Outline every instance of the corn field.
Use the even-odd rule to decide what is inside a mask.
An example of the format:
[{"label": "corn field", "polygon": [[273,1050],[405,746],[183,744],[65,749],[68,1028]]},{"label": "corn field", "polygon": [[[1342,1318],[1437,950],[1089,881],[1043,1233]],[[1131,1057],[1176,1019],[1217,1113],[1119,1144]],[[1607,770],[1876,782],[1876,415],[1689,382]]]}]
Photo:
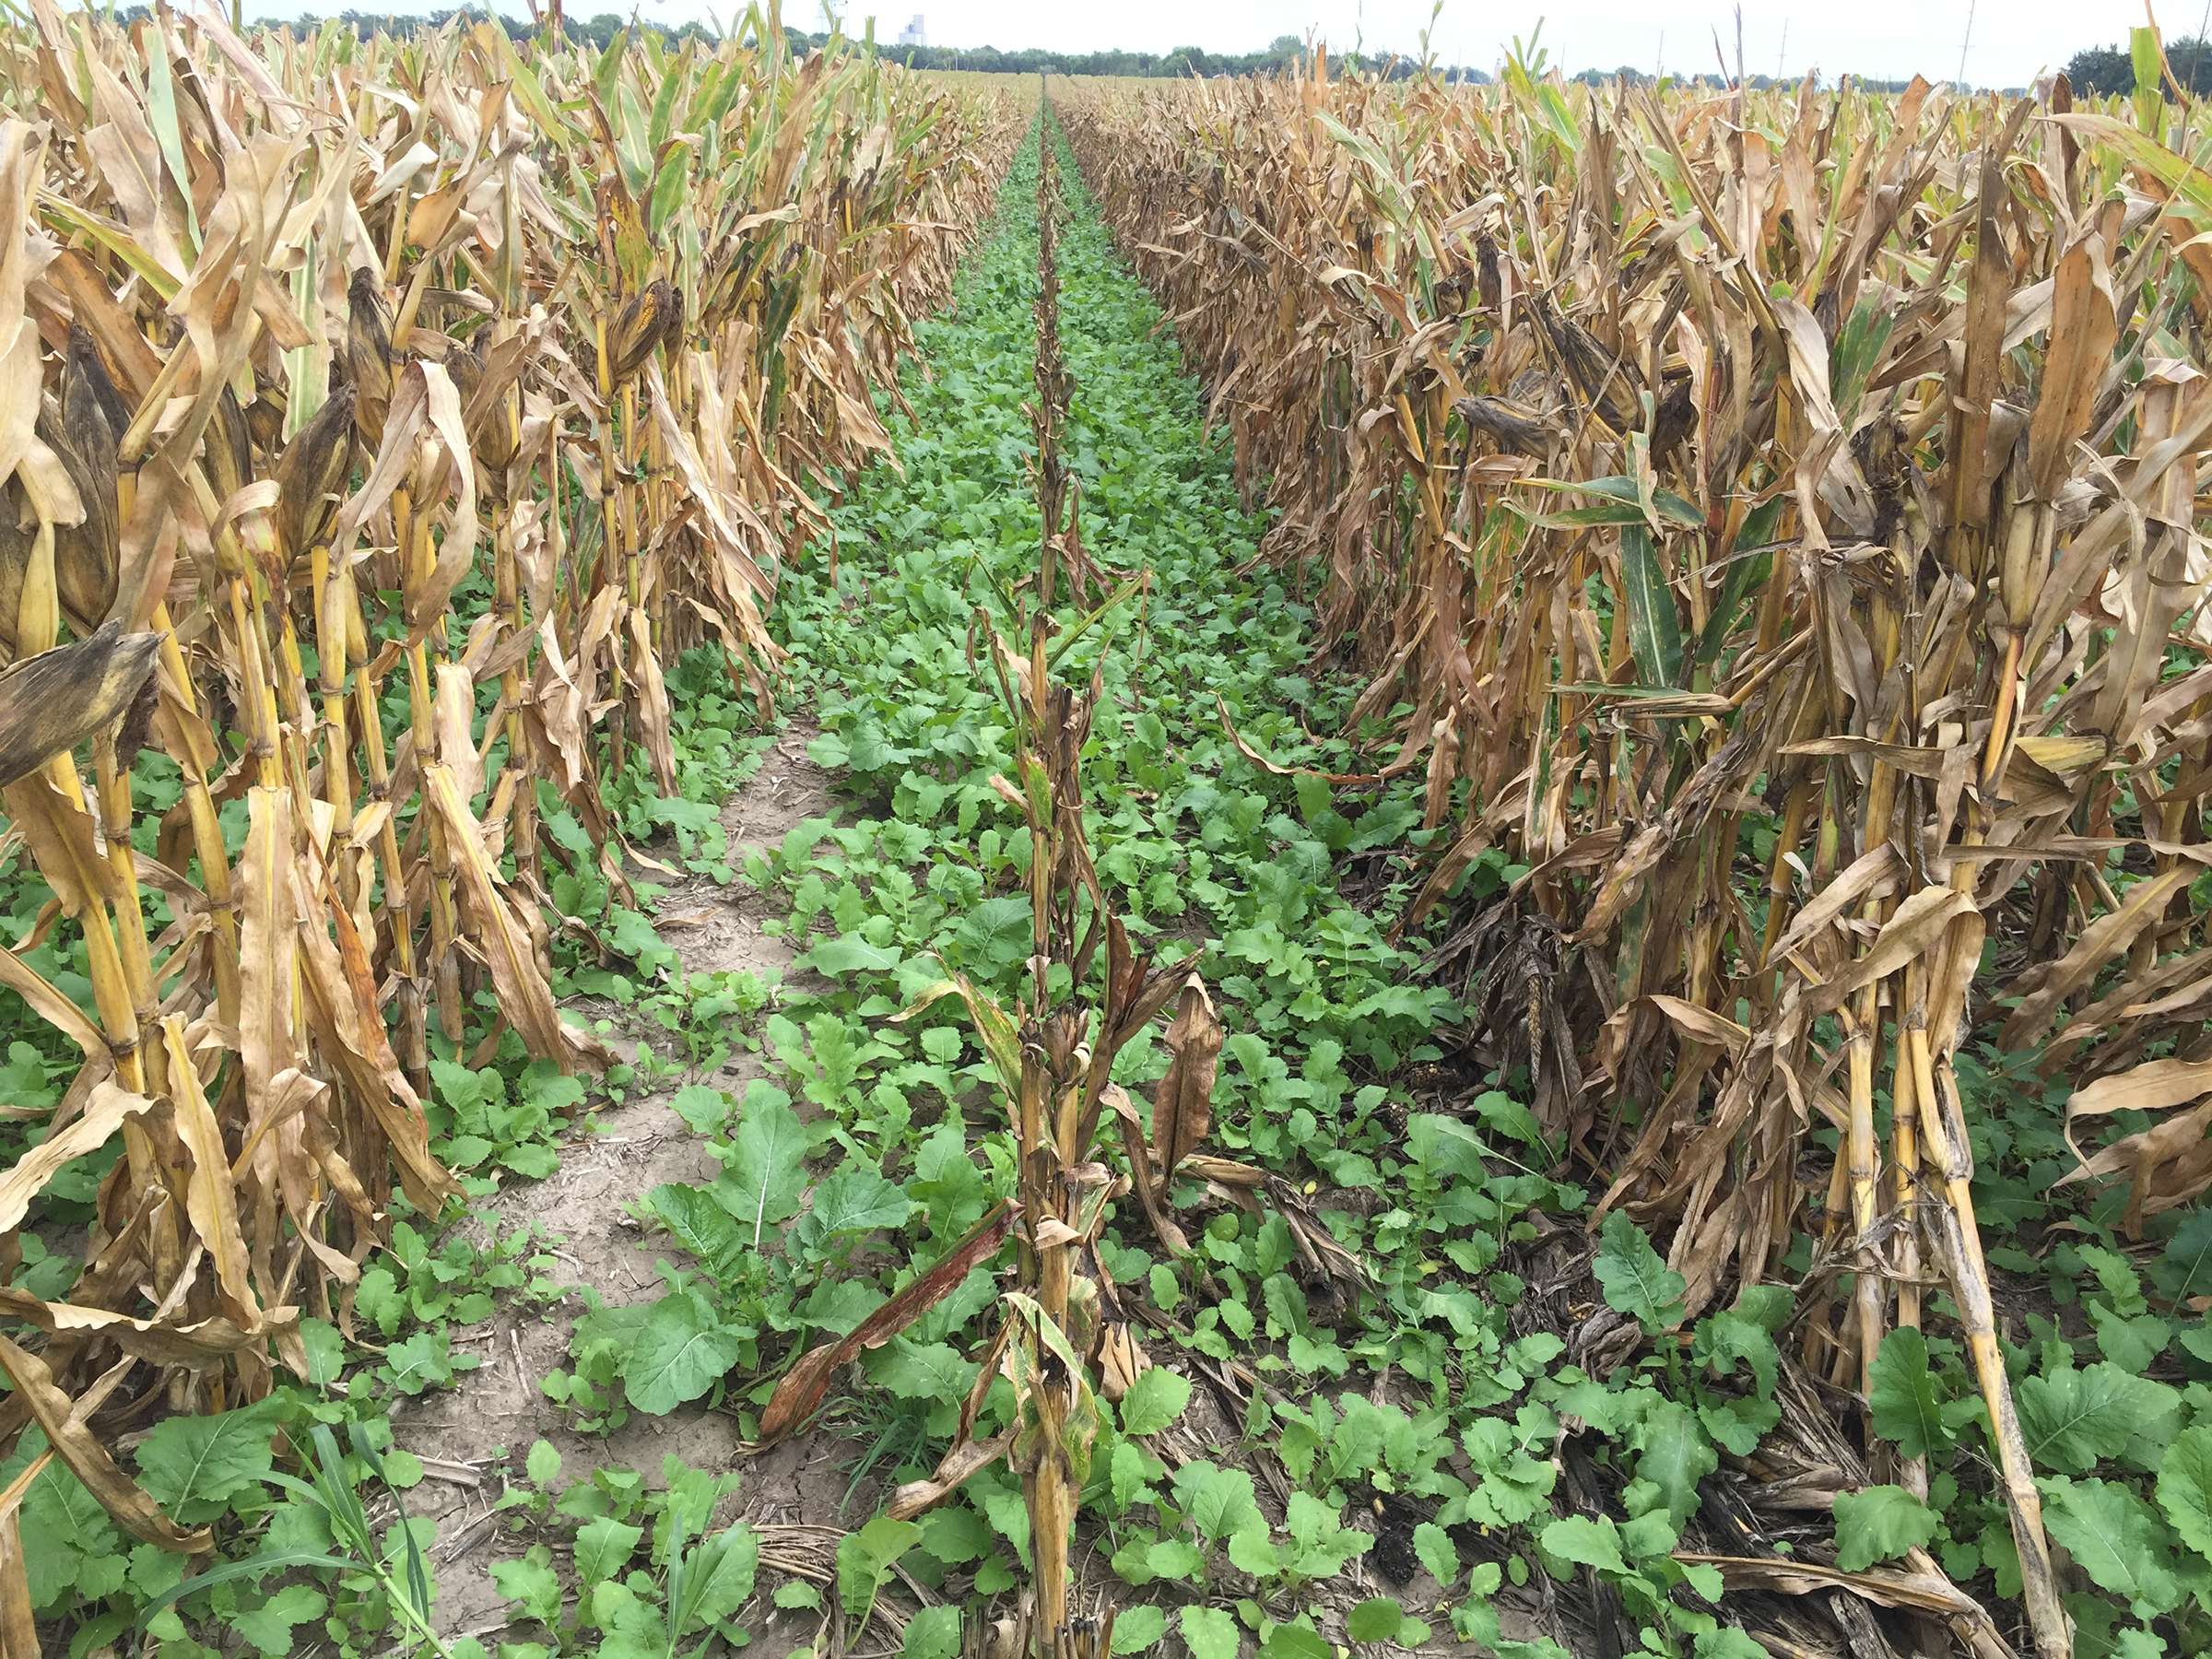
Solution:
[{"label": "corn field", "polygon": [[[1195,1659],[1436,1652],[1432,1626],[1503,1656],[2212,1653],[2212,625],[2196,509],[2212,445],[2212,138],[2141,29],[2133,96],[1571,82],[1517,42],[1494,85],[1338,70],[1322,46],[1272,77],[1030,83],[910,73],[844,40],[796,51],[770,7],[713,41],[630,28],[604,51],[466,17],[407,35],[236,27],[212,8],[117,18],[35,0],[0,56],[0,915],[6,1077],[54,1079],[0,1103],[0,1659],[51,1651],[374,1652],[571,1654],[734,1651],[767,1630],[796,1652],[1102,1659],[1176,1640]],[[418,1483],[427,1465],[471,1493],[441,1568],[492,1539],[493,1623],[436,1604]],[[524,1285],[503,1219],[574,1211],[602,1257]],[[432,1382],[487,1430],[452,1456],[410,1410]],[[709,1469],[618,1440],[633,1416],[708,1437]],[[490,1137],[510,1090],[566,1114]]]},{"label": "corn field", "polygon": [[2212,415],[2202,367],[2211,203],[2186,102],[2077,103],[2063,83],[2013,103],[1916,86],[1903,95],[1570,89],[1512,65],[1496,88],[1330,78],[1320,58],[1297,79],[1077,88],[1060,105],[1111,225],[1169,307],[1250,485],[1281,508],[1277,546],[1321,555],[1324,625],[1365,667],[1356,718],[1388,726],[1387,767],[1426,772],[1426,821],[1451,838],[1410,913],[1417,922],[1489,849],[1526,867],[1502,897],[1458,914],[1438,957],[1492,1039],[1528,1066],[1544,1130],[1610,1174],[1603,1203],[1667,1233],[1689,1314],[1777,1274],[1794,1229],[1817,1230],[1825,1292],[1801,1328],[1801,1358],[1829,1382],[1863,1392],[1884,1334],[1944,1312],[1971,1347],[1991,1422],[2037,1652],[2072,1651],[2003,1359],[1970,1185],[1970,1139],[1995,1103],[1964,1090],[1954,1057],[1977,1034],[2069,1081],[2082,1178],[2124,1182],[2126,1232],[2212,1185],[2206,989],[2207,561],[2194,519]]},{"label": "corn field", "polygon": [[[601,1066],[605,1047],[561,1018],[549,986],[547,882],[559,860],[594,862],[621,885],[625,847],[601,804],[609,774],[637,768],[671,787],[669,663],[693,646],[718,646],[742,694],[768,704],[781,656],[764,624],[783,567],[818,534],[837,480],[887,450],[876,397],[985,216],[1022,119],[1005,94],[935,84],[854,54],[785,53],[770,19],[752,18],[742,45],[527,51],[487,23],[405,39],[236,33],[214,14],[113,22],[38,0],[34,26],[0,31],[0,627],[7,840],[52,890],[32,938],[79,934],[90,965],[90,1009],[3,950],[6,986],[83,1060],[38,1142],[0,1178],[7,1265],[33,1199],[65,1163],[121,1139],[67,1301],[5,1289],[3,1441],[31,1425],[129,1535],[177,1550],[207,1543],[150,1503],[112,1455],[116,1433],[159,1411],[218,1410],[259,1397],[280,1368],[305,1376],[301,1311],[350,1325],[351,1294],[397,1190],[429,1216],[456,1186],[430,1150],[424,1110],[431,1040],[493,1052],[506,1032],[565,1071]],[[12,1487],[0,1539],[8,1653],[34,1653],[16,1508],[36,1466]],[[537,815],[563,803],[589,828],[589,847],[548,842]]]}]

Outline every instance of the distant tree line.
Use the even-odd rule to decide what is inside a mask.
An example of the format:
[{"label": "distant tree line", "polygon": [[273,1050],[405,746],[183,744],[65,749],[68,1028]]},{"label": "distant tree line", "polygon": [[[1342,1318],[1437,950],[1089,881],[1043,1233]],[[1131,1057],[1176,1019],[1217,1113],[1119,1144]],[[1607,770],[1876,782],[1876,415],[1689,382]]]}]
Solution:
[{"label": "distant tree line", "polygon": [[[879,44],[878,51],[886,57],[914,68],[1031,74],[1162,77],[1239,76],[1277,72],[1294,66],[1306,46],[1299,35],[1283,34],[1264,50],[1241,53],[1213,52],[1195,46],[1180,46],[1163,53],[1116,50],[1070,54],[1034,48],[1009,51],[989,46],[975,48]],[[1357,51],[1333,54],[1334,60],[1348,70],[1370,70],[1406,79],[1420,72],[1418,60],[1394,52]],[[1491,78],[1486,72],[1469,67],[1439,65],[1436,71],[1448,80],[1483,85]]]},{"label": "distant tree line", "polygon": [[[882,58],[916,69],[951,69],[994,73],[1175,77],[1263,74],[1292,67],[1305,48],[1300,36],[1285,34],[1260,52],[1230,54],[1185,45],[1163,53],[1121,51],[1068,53],[1042,50],[902,45],[878,41],[876,49]],[[535,37],[539,28],[533,20],[466,5],[418,14],[347,9],[335,15],[303,13],[292,19],[266,18],[256,26],[311,34],[333,19],[365,40],[378,33],[399,35],[455,22],[494,21],[518,42]],[[604,11],[587,18],[565,15],[562,28],[570,40],[605,49],[634,19]],[[1419,73],[1418,62],[1394,53],[1370,51],[1335,53],[1334,62],[1350,71],[1369,70],[1403,80]],[[668,41],[719,39],[712,27],[694,20],[673,29],[648,22],[643,27]],[[787,29],[783,35],[790,48],[803,52],[826,44],[830,35]],[[1439,65],[1438,72],[1448,80],[1484,85],[1491,76],[1477,68]],[[144,4],[117,10],[117,20],[127,25],[150,15]]]},{"label": "distant tree line", "polygon": [[[1735,86],[1735,80],[1710,71],[1682,75],[1667,74],[1663,77],[1638,66],[1622,65],[1610,71],[1590,68],[1567,76],[1568,80],[1594,88],[1607,87],[1619,80],[1632,86],[1657,86],[1663,79],[1669,86],[1686,86],[1712,90],[1725,90]],[[1883,79],[1854,76],[1849,77],[1852,85],[1862,91],[1895,94],[1907,90],[1911,78]],[[1793,88],[1801,84],[1802,76],[1778,76],[1754,73],[1744,77],[1747,88],[1760,91]]]},{"label": "distant tree line", "polygon": [[[379,33],[396,36],[441,28],[453,21],[496,23],[517,43],[534,38],[539,30],[535,22],[473,6],[418,14],[372,12],[350,8],[336,14],[302,13],[292,18],[256,19],[250,28],[269,29],[288,29],[300,35],[316,34],[327,22],[336,22],[365,41]],[[628,20],[613,13],[602,13],[588,19],[566,18],[564,29],[572,41],[588,41],[603,49],[627,26]],[[719,38],[714,30],[693,21],[673,29],[657,30],[671,40]],[[135,4],[116,9],[115,20],[127,27],[150,16],[148,6]]]},{"label": "distant tree line", "polygon": [[[2067,78],[2075,91],[2098,95],[2130,94],[2136,89],[2136,74],[2130,53],[2123,46],[2113,44],[2077,51],[2065,65]],[[2165,44],[2166,62],[2179,86],[2192,97],[2212,91],[2212,42],[2201,37],[2181,37]]]}]

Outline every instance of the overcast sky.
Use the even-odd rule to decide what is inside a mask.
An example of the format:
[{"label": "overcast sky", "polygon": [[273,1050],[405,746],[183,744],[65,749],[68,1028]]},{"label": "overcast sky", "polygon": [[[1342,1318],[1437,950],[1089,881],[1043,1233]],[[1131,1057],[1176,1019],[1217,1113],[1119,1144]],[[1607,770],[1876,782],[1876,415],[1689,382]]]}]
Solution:
[{"label": "overcast sky", "polygon": [[[1967,79],[1983,86],[2021,86],[2088,45],[2124,42],[2128,28],[2144,21],[2139,0],[1979,0],[1969,36],[1970,0],[1751,0],[1743,7],[1745,64],[1752,73],[1947,77],[1959,75],[1962,44]],[[1258,50],[1281,34],[1317,31],[1335,49],[1358,41],[1411,53],[1430,13],[1428,0],[833,0],[855,36],[873,9],[879,39],[891,40],[919,9],[930,44],[1086,51],[1119,48],[1163,53],[1182,44],[1228,53]],[[1525,37],[1540,20],[1551,64],[1569,72],[1624,65],[1688,73],[1715,69],[1714,29],[1734,58],[1734,6],[1720,0],[1447,0],[1432,38],[1440,60],[1488,68],[1517,33]],[[734,15],[735,0],[565,0],[574,16],[610,11],[667,25]],[[2165,0],[2160,18],[2169,38],[2197,32],[2207,0]],[[249,16],[336,12],[348,0],[247,0]],[[810,31],[823,28],[822,0],[782,0],[786,23]],[[454,0],[349,0],[373,11],[432,10]],[[500,9],[524,16],[524,0],[499,0]]]},{"label": "overcast sky", "polygon": [[[1744,6],[1744,57],[1751,71],[1944,77],[1957,75],[1963,43],[1968,79],[1983,85],[2022,85],[2086,45],[2122,40],[2143,13],[2125,0],[1980,0],[1968,38],[1969,0],[1828,0],[1775,4],[1754,0]],[[1277,35],[1316,29],[1334,45],[1347,46],[1363,33],[1368,42],[1410,52],[1430,13],[1428,0],[1112,0],[1101,5],[1028,0],[910,0],[923,14],[931,43],[1088,51],[1117,47],[1160,52],[1184,43],[1219,51],[1254,51]],[[1516,33],[1526,36],[1540,19],[1552,63],[1570,71],[1625,65],[1688,72],[1715,68],[1712,32],[1717,24],[1734,59],[1734,6],[1709,0],[1551,0],[1498,4],[1496,0],[1447,0],[1433,36],[1440,58],[1487,68]],[[879,36],[893,36],[912,14],[907,0],[875,5]],[[807,28],[805,11],[819,0],[784,0],[787,21]],[[2165,16],[2169,35],[2195,32],[2199,18]],[[645,0],[650,16],[665,6],[670,14],[699,0]],[[871,8],[855,4],[846,13],[850,21]]]},{"label": "overcast sky", "polygon": [[[2143,18],[2138,1],[1980,0],[1968,38],[1969,0],[1829,0],[1776,4],[1753,0],[1744,6],[1744,57],[1750,71],[1948,77],[1957,74],[1964,43],[1967,78],[1983,85],[2022,85],[2086,45],[2119,41]],[[1411,52],[1430,10],[1427,0],[1112,0],[1105,4],[1036,3],[1032,0],[910,0],[923,14],[931,43],[1087,51],[1117,47],[1160,52],[1184,43],[1224,52],[1255,50],[1277,35],[1317,29],[1332,45],[1347,46],[1363,33],[1368,42]],[[1447,0],[1432,37],[1440,58],[1487,68],[1516,32],[1525,37],[1540,19],[1552,63],[1570,71],[1626,65],[1691,72],[1715,68],[1712,32],[1717,25],[1734,60],[1734,6],[1711,0]],[[879,36],[894,36],[911,15],[909,0],[875,5]],[[2163,17],[2168,34],[2194,33],[2200,20],[2194,15]],[[784,0],[787,21],[806,28],[803,11],[819,0]],[[697,0],[657,0],[673,9]]]}]

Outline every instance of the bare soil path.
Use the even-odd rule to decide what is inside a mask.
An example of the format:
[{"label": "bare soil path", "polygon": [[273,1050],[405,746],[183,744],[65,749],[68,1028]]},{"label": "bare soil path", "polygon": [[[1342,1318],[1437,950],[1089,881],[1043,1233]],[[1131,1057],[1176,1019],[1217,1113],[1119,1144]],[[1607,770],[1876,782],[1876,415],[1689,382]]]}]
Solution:
[{"label": "bare soil path", "polygon": [[[854,1448],[825,1430],[765,1450],[745,1441],[734,1413],[694,1405],[662,1418],[635,1413],[610,1433],[580,1432],[540,1383],[568,1359],[571,1332],[589,1292],[606,1307],[624,1307],[659,1295],[667,1251],[632,1214],[638,1198],[662,1182],[711,1182],[718,1169],[706,1143],[673,1108],[674,1085],[600,1106],[578,1124],[551,1177],[513,1181],[478,1206],[465,1227],[478,1237],[533,1225],[547,1241],[565,1295],[548,1305],[513,1298],[485,1322],[452,1329],[453,1351],[479,1362],[448,1388],[408,1402],[394,1415],[394,1443],[422,1459],[427,1478],[408,1495],[410,1512],[438,1520],[436,1622],[442,1634],[489,1640],[508,1623],[488,1569],[535,1542],[535,1528],[503,1525],[498,1500],[539,1440],[559,1452],[567,1479],[595,1468],[638,1470],[649,1485],[662,1484],[666,1459],[712,1473],[741,1469],[745,1479],[716,1524],[745,1520],[758,1527],[841,1528],[848,1510],[872,1513],[865,1488],[849,1492]],[[673,885],[655,904],[652,920],[688,973],[747,971],[771,985],[785,982],[794,952],[786,940],[762,927],[770,907],[740,879],[724,885],[700,875]],[[750,850],[775,846],[794,825],[835,813],[826,774],[805,753],[811,727],[795,721],[780,734],[752,777],[728,798],[720,815],[735,868]],[[713,1074],[690,1079],[738,1093],[763,1070],[757,1053],[739,1047]],[[618,1047],[649,1040],[633,1031]]]}]

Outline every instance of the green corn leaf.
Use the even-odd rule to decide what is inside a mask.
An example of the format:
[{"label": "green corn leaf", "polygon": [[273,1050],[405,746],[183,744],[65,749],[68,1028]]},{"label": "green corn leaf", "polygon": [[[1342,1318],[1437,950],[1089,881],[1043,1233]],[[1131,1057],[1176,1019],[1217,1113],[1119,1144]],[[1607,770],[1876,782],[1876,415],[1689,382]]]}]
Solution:
[{"label": "green corn leaf", "polygon": [[1621,569],[1630,647],[1644,684],[1673,687],[1680,684],[1683,649],[1676,600],[1648,527],[1641,524],[1624,525],[1621,532]]}]

